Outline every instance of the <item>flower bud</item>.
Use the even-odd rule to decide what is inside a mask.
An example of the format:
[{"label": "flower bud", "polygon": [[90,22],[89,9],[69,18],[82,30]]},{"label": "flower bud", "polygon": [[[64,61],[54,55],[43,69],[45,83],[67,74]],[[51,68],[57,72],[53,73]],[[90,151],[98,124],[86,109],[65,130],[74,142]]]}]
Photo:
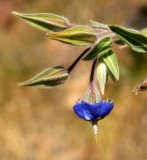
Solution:
[{"label": "flower bud", "polygon": [[36,76],[29,80],[24,82],[18,83],[18,86],[26,86],[39,87],[46,88],[55,86],[65,83],[68,78],[68,74],[66,69],[64,67],[60,66],[54,66],[56,67],[49,68],[42,72],[36,75]]},{"label": "flower bud", "polygon": [[67,19],[61,16],[56,15],[47,13],[42,13],[28,14],[20,13],[13,11],[12,10],[12,14],[19,17],[24,20],[29,24],[35,27],[44,31],[60,31],[66,29],[69,23]]},{"label": "flower bud", "polygon": [[81,26],[75,26],[77,27],[73,27],[60,32],[50,32],[47,34],[47,38],[48,38],[61,41],[62,42],[75,45],[90,45],[94,43],[96,39],[96,35],[93,29],[89,27]]}]

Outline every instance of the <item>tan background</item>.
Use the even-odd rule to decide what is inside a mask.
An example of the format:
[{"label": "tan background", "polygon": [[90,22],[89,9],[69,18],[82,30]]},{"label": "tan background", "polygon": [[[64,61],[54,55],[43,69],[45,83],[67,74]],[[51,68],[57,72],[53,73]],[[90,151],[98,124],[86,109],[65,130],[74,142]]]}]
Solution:
[{"label": "tan background", "polygon": [[89,24],[88,20],[92,19],[103,23],[123,25],[138,28],[147,27],[147,5],[146,0],[54,0],[0,0],[0,160],[143,160],[147,159],[147,122],[146,118],[147,114],[147,92],[142,92],[136,97],[132,89],[144,80],[147,76],[146,70],[147,66],[145,54],[134,53],[127,49],[114,48],[120,67],[120,81],[115,84],[110,80],[106,87],[104,99],[108,98],[114,100],[115,105],[111,114],[99,123],[98,143],[96,146],[90,123],[80,119],[74,114],[72,107],[74,106],[77,99],[84,96],[85,92],[88,88],[88,77],[90,73],[91,66],[91,62],[80,62],[71,74],[68,82],[60,87],[55,88],[48,90],[44,90],[33,88],[17,88],[16,83],[26,80],[50,66],[61,65],[68,67],[80,53],[85,48],[66,45],[59,42],[53,41],[45,38],[45,33],[34,28],[17,18],[9,14],[13,10],[28,13],[47,12],[62,15],[68,18],[71,22],[79,24]]}]

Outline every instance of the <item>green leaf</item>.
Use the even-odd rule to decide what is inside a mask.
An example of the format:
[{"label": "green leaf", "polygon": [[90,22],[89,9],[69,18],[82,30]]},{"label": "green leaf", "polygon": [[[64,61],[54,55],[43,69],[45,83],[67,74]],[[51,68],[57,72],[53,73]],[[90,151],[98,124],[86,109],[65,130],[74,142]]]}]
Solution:
[{"label": "green leaf", "polygon": [[102,23],[97,22],[92,20],[89,20],[92,25],[99,27],[103,27],[107,28],[107,25]]},{"label": "green leaf", "polygon": [[56,67],[49,68],[42,72],[36,75],[36,76],[29,80],[24,82],[18,83],[18,86],[31,86],[36,87],[47,88],[59,85],[65,83],[65,82],[68,78],[68,74],[66,69],[64,67],[60,66],[54,66]]},{"label": "green leaf", "polygon": [[130,30],[119,26],[109,25],[109,27],[112,31],[113,32],[121,39],[125,41],[132,49],[138,52],[147,52],[147,37],[141,34],[141,33],[130,31]]},{"label": "green leaf", "polygon": [[44,31],[59,31],[63,30],[67,28],[69,22],[68,21],[66,18],[56,15],[47,13],[42,13],[28,14],[20,13],[13,11],[12,10],[12,14],[19,17],[20,18],[24,20],[29,24],[35,27]]},{"label": "green leaf", "polygon": [[105,63],[101,60],[102,61],[99,61],[97,68],[97,76],[99,84],[101,91],[102,94],[104,94],[106,80],[107,68]]},{"label": "green leaf", "polygon": [[113,46],[112,45],[112,41],[110,37],[108,36],[100,38],[92,50],[83,60],[87,60],[85,61],[90,60],[91,60],[99,57],[105,54],[110,51],[111,51]]},{"label": "green leaf", "polygon": [[147,37],[147,28],[145,28],[140,31],[140,32]]},{"label": "green leaf", "polygon": [[48,38],[61,41],[62,42],[75,45],[89,45],[95,42],[96,38],[96,35],[93,29],[88,27],[82,26],[76,26],[78,27],[73,27],[63,31],[59,32],[49,32],[47,35]]},{"label": "green leaf", "polygon": [[115,84],[115,78],[113,74],[107,66],[107,73],[110,77]]},{"label": "green leaf", "polygon": [[108,26],[102,23],[97,22],[92,20],[89,20],[90,22],[93,26],[92,28],[98,32],[102,32],[106,30],[107,29],[109,29]]},{"label": "green leaf", "polygon": [[114,40],[115,43],[120,45],[124,45],[127,44],[123,41],[119,39],[118,40]]},{"label": "green leaf", "polygon": [[115,55],[112,51],[108,53],[103,56],[103,60],[109,69],[116,78],[118,81],[119,79],[119,69],[117,61],[117,60]]}]

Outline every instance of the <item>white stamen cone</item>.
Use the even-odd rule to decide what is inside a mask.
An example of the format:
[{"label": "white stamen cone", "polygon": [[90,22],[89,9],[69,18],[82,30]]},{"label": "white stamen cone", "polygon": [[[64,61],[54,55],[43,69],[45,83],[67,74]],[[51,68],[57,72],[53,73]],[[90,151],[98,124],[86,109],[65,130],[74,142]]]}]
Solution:
[{"label": "white stamen cone", "polygon": [[97,140],[98,130],[98,126],[97,121],[93,121],[92,124],[93,130],[95,137],[96,143],[97,145]]}]

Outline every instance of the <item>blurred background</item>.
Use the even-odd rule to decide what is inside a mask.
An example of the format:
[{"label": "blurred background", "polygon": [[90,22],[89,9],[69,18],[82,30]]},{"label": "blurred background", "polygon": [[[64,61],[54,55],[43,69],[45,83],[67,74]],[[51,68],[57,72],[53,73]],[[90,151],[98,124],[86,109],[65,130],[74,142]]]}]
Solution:
[{"label": "blurred background", "polygon": [[99,122],[98,140],[98,144],[96,145],[91,125],[90,123],[80,119],[76,116],[72,109],[78,99],[83,96],[88,88],[89,75],[92,63],[81,61],[70,75],[69,81],[65,84],[59,87],[50,89],[50,90],[25,87],[20,88],[15,85],[18,83],[30,79],[36,74],[51,66],[61,65],[68,67],[85,48],[67,45],[51,40],[45,38],[45,33],[30,26],[18,18],[9,14],[13,10],[24,13],[35,13],[44,12],[53,13],[67,17],[72,23],[81,24],[89,24],[89,19],[108,24],[116,24],[141,29],[147,26],[147,0],[141,0],[71,0],[0,0],[0,160],[143,160],[147,159],[147,92],[140,92],[136,97],[133,88],[143,82],[147,76],[147,55],[133,52],[128,48],[119,49],[119,45],[114,48],[119,64],[120,70],[120,80],[114,84],[110,79],[107,85],[105,92],[104,99],[108,98],[114,100],[115,105],[111,114],[103,120]]}]

